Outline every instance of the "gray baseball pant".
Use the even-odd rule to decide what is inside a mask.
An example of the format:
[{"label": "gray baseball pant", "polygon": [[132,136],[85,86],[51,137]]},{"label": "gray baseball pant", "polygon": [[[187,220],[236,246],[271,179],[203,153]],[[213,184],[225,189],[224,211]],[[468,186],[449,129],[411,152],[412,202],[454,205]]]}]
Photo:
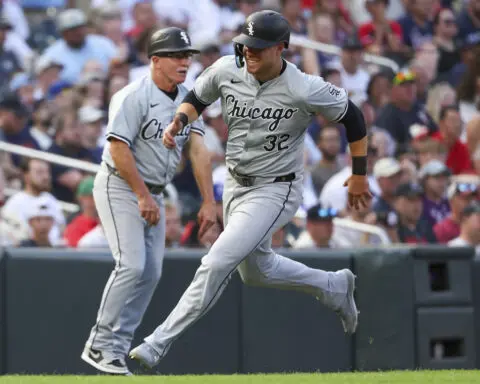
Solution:
[{"label": "gray baseball pant", "polygon": [[153,196],[160,208],[160,222],[155,226],[148,226],[145,220],[140,215],[137,198],[125,180],[113,174],[103,166],[95,178],[94,189],[94,198],[98,213],[110,248],[115,262],[115,266],[105,287],[97,315],[96,323],[91,330],[86,346],[102,351],[111,353],[115,358],[125,358],[131,345],[135,330],[139,325],[148,306],[161,276],[164,255],[165,241],[165,212],[162,194]]},{"label": "gray baseball pant", "polygon": [[327,306],[333,307],[335,302],[344,298],[348,288],[345,280],[338,279],[336,273],[309,268],[303,264],[280,255],[271,249],[271,238],[273,233],[290,221],[300,205],[302,197],[302,179],[298,178],[292,182],[269,183],[245,187],[240,185],[228,174],[224,189],[224,209],[225,229],[202,260],[193,280],[174,309],[167,318],[145,341],[154,347],[162,357],[166,354],[174,341],[200,318],[205,315],[218,299],[228,283],[233,272],[238,269],[243,282],[250,285],[271,287],[301,291],[316,296]]}]

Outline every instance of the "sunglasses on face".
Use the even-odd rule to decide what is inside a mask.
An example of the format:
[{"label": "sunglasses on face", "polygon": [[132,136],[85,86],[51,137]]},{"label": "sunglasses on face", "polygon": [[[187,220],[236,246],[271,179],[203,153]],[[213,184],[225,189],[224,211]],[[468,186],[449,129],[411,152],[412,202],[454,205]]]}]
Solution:
[{"label": "sunglasses on face", "polygon": [[476,184],[466,183],[460,183],[459,185],[458,183],[456,190],[460,193],[476,193],[478,189],[478,187]]},{"label": "sunglasses on face", "polygon": [[333,218],[337,216],[338,212],[336,209],[332,208],[322,208],[317,211],[318,218],[323,219],[329,219]]}]

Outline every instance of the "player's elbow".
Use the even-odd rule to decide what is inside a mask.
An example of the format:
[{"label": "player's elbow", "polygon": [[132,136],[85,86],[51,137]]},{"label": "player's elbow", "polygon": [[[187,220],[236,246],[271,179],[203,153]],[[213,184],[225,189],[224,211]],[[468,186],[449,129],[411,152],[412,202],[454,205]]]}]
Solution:
[{"label": "player's elbow", "polygon": [[350,100],[348,100],[348,105],[345,113],[343,117],[339,120],[345,127],[347,139],[349,143],[355,142],[363,139],[367,134],[367,130],[365,120],[363,114],[359,108]]}]

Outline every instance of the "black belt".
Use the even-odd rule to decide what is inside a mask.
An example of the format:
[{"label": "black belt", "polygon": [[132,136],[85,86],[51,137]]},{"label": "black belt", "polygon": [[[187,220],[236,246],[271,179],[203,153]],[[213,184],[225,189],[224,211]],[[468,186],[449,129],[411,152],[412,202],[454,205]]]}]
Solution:
[{"label": "black belt", "polygon": [[[255,176],[249,176],[240,174],[230,168],[228,168],[229,171],[233,178],[241,185],[246,187],[253,186],[255,182],[256,178]],[[296,177],[295,173],[292,172],[292,173],[282,176],[275,177],[271,182],[272,183],[293,181]]]},{"label": "black belt", "polygon": [[[156,195],[160,194],[164,191],[165,187],[164,185],[158,185],[152,184],[145,182],[145,184],[150,193]],[[109,171],[110,172],[116,176],[119,177],[123,179],[118,170],[106,163],[105,163]]]}]

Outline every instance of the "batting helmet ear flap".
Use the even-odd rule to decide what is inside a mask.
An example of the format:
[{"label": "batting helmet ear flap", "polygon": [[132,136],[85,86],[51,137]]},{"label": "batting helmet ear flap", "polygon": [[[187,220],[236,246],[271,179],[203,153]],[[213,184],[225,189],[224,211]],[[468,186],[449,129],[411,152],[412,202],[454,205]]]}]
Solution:
[{"label": "batting helmet ear flap", "polygon": [[236,43],[234,44],[235,58],[236,64],[238,68],[242,68],[244,65],[243,47],[245,47],[241,44]]}]

